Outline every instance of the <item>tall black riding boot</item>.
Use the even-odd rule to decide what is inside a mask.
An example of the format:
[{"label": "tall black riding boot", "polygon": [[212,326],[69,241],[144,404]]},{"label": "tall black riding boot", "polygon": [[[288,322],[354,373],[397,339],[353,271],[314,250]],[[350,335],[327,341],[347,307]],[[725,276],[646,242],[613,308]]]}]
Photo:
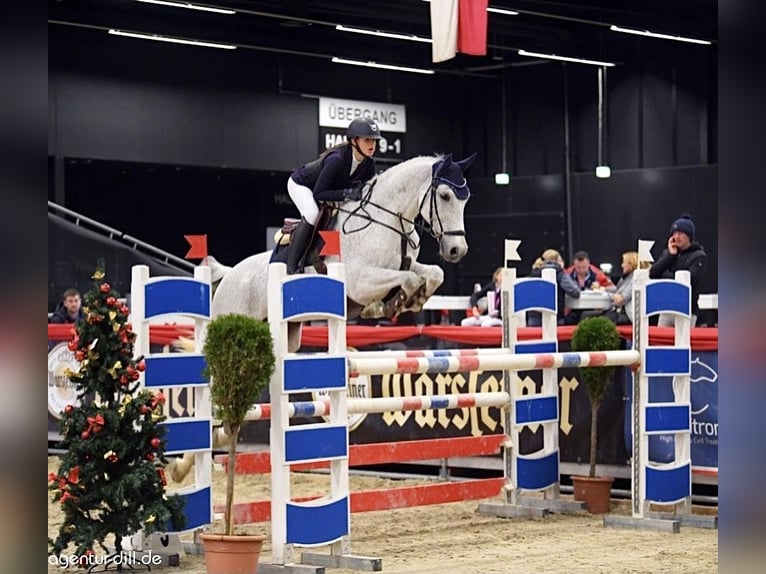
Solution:
[{"label": "tall black riding boot", "polygon": [[291,275],[302,271],[301,262],[306,251],[314,230],[314,226],[310,224],[304,219],[303,219],[291,234],[287,262],[287,273]]}]

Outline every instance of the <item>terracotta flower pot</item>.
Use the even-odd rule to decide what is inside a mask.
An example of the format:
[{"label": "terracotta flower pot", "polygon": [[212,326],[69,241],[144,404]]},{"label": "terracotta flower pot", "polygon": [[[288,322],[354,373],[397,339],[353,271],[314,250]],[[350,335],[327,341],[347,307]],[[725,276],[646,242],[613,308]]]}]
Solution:
[{"label": "terracotta flower pot", "polygon": [[262,535],[228,535],[204,533],[200,535],[204,549],[206,567],[208,574],[257,574],[259,556],[266,536]]},{"label": "terracotta flower pot", "polygon": [[613,481],[613,477],[593,477],[572,475],[571,478],[573,484],[574,496],[574,500],[585,502],[587,511],[593,514],[602,514],[610,512],[611,502],[611,488]]}]

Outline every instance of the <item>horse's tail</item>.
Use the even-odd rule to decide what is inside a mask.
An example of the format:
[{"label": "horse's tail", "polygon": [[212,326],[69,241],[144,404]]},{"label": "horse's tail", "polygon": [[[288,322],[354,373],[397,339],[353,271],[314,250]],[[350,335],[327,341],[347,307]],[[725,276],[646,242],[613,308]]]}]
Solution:
[{"label": "horse's tail", "polygon": [[211,283],[215,284],[221,281],[226,274],[233,268],[218,262],[213,256],[209,255],[207,257],[207,263],[211,270]]}]

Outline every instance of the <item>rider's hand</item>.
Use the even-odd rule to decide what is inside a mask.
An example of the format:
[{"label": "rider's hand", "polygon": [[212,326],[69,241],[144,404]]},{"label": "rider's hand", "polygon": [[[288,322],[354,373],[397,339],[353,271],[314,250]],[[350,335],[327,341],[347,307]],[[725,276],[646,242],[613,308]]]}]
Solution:
[{"label": "rider's hand", "polygon": [[343,190],[343,197],[345,201],[353,200],[357,201],[361,199],[361,189],[357,187],[347,188]]}]

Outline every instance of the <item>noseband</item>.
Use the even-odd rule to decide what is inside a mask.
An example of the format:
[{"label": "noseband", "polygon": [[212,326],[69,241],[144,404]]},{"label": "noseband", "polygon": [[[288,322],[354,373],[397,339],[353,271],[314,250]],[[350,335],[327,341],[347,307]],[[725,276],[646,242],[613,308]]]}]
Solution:
[{"label": "noseband", "polygon": [[[429,223],[426,227],[428,233],[438,241],[444,236],[465,236],[465,230],[450,230],[444,231],[436,200],[436,191],[439,186],[443,184],[448,186],[456,197],[461,200],[466,200],[470,195],[470,191],[466,181],[464,178],[462,184],[458,184],[448,179],[434,175],[432,178],[428,192],[424,196],[419,211],[422,216],[422,209],[425,202],[426,198],[430,196],[429,207]],[[439,231],[437,232],[433,222],[436,220],[439,224]]]}]

